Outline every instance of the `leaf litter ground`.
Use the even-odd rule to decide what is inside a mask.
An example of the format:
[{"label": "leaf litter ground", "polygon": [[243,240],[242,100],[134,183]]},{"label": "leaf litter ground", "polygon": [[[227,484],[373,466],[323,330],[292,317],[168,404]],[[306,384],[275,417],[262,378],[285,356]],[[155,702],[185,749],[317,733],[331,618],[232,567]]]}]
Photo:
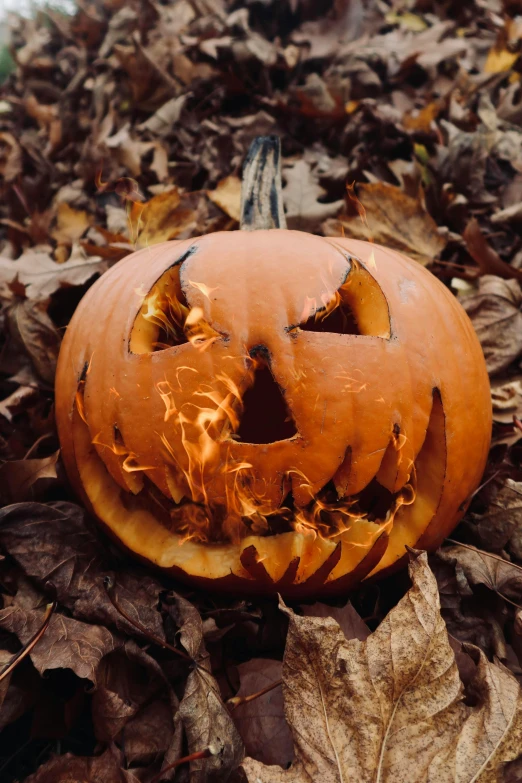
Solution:
[{"label": "leaf litter ground", "polygon": [[[241,781],[508,782],[522,780],[521,684],[522,680],[522,235],[522,5],[519,0],[397,0],[285,0],[269,2],[103,0],[79,3],[74,17],[49,8],[28,19],[9,17],[12,68],[0,95],[0,286],[2,338],[0,376],[0,548],[0,667],[0,781],[66,782]],[[140,246],[238,227],[241,164],[253,136],[272,133],[282,138],[285,207],[289,228],[373,240],[401,250],[430,268],[462,301],[482,343],[492,381],[494,439],[484,479],[463,522],[440,552],[429,558],[412,552],[409,570],[325,604],[291,605],[202,594],[142,568],[115,548],[85,514],[66,485],[54,424],[52,385],[61,336],[81,296],[98,276]]]}]

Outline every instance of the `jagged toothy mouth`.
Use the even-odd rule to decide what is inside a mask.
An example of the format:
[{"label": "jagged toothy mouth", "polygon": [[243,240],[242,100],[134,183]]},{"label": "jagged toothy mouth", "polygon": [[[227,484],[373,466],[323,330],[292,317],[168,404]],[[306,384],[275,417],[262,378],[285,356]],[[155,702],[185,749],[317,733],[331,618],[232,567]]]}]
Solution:
[{"label": "jagged toothy mouth", "polygon": [[[387,470],[383,475],[384,455],[380,469],[360,492],[350,495],[345,493],[350,473],[351,449],[347,448],[344,460],[332,478],[304,504],[296,504],[290,483],[279,507],[269,507],[246,494],[245,485],[237,485],[236,489],[247,497],[249,513],[240,516],[242,525],[235,527],[235,542],[253,535],[261,537],[274,536],[295,531],[334,540],[348,530],[354,520],[364,520],[379,527],[391,529],[395,515],[402,506],[414,504],[416,495],[416,472],[414,464],[404,484],[399,487],[394,486],[397,470]],[[231,539],[226,522],[231,510],[218,500],[202,503],[177,487],[177,496],[172,490],[169,498],[146,474],[145,469],[134,466],[137,459],[126,447],[120,429],[114,424],[114,443],[110,448],[121,460],[122,474],[126,475],[129,493],[119,490],[121,502],[126,509],[139,509],[153,516],[168,531],[188,539],[210,544],[229,544]],[[76,399],[77,427],[84,427],[84,435],[98,450],[92,449],[92,459],[103,461],[96,437],[91,440],[84,412],[83,393],[85,381],[82,377]],[[392,452],[392,459],[400,460],[400,427],[394,426],[388,451]],[[440,395],[435,389],[433,411],[437,405],[441,407]],[[300,473],[301,487],[307,479]],[[422,460],[423,445],[417,457]],[[427,435],[431,429],[428,423]]]}]

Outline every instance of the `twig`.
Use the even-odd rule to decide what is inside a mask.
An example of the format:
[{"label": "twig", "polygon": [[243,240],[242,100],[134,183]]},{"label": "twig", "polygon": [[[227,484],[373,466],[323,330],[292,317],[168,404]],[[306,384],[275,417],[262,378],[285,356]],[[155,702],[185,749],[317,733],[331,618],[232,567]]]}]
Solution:
[{"label": "twig", "polygon": [[261,136],[254,139],[248,151],[243,168],[240,216],[240,226],[241,230],[280,229],[286,229],[286,219],[284,213],[282,190],[281,163],[281,150],[280,139],[276,136]]},{"label": "twig", "polygon": [[0,673],[0,682],[8,676],[16,667],[32,650],[44,634],[48,627],[52,616],[57,606],[57,602],[53,601],[47,605],[42,624],[40,628],[27,644],[23,646],[21,650],[16,653]]},{"label": "twig", "polygon": [[263,689],[255,693],[245,696],[240,697],[236,696],[231,698],[227,700],[226,704],[230,706],[231,710],[235,709],[239,706],[250,702],[264,695],[282,684],[282,680],[277,680]]},{"label": "twig", "polygon": [[499,468],[497,471],[496,471],[474,491],[471,497],[475,497],[482,489],[494,479],[498,476],[501,471]]},{"label": "twig", "polygon": [[157,645],[167,649],[182,658],[197,666],[197,661],[195,661],[188,655],[149,631],[143,626],[130,617],[120,606],[112,594],[114,586],[114,582],[110,577],[106,576],[103,581],[108,597],[116,611],[145,636]]},{"label": "twig", "polygon": [[203,750],[194,753],[179,759],[162,770],[149,782],[152,783],[159,783],[165,774],[169,771],[185,763],[188,763],[195,760],[204,759],[216,754],[215,750],[211,745]]}]

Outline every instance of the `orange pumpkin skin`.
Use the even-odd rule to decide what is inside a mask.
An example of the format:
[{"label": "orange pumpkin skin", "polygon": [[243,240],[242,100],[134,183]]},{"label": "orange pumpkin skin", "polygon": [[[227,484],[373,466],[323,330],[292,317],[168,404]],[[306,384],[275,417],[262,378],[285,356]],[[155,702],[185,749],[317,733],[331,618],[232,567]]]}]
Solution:
[{"label": "orange pumpkin skin", "polygon": [[[191,240],[164,243],[137,252],[120,262],[91,287],[74,314],[61,348],[56,381],[56,414],[64,462],[73,488],[114,537],[134,555],[184,580],[214,589],[304,597],[344,592],[369,575],[379,575],[398,565],[408,546],[435,549],[461,518],[482,475],[490,442],[491,408],[488,379],[482,352],[467,315],[451,293],[427,270],[397,252],[356,240],[324,238],[287,230],[218,233]],[[243,412],[241,400],[255,381],[256,358],[260,353],[283,395],[294,424],[294,435],[261,443],[238,440]],[[154,290],[183,292],[197,339],[154,351],[158,330],[146,317]],[[315,313],[336,298],[354,315],[358,334],[307,330]],[[293,501],[290,529],[269,536],[263,526],[287,504],[290,491]],[[382,520],[368,506],[368,486],[378,486],[389,502]],[[212,540],[204,540],[209,525]]]}]

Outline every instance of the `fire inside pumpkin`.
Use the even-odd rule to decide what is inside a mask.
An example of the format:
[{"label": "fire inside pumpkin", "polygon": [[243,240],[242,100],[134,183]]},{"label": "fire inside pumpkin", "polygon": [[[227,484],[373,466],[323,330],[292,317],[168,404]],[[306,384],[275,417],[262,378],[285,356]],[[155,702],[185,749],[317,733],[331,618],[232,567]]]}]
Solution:
[{"label": "fire inside pumpkin", "polygon": [[462,515],[483,471],[490,438],[491,416],[488,380],[482,353],[469,320],[452,294],[427,269],[397,253],[365,242],[317,237],[292,230],[218,233],[193,240],[166,243],[142,250],[122,261],[92,286],[75,313],[63,342],[56,381],[56,413],[66,469],[74,488],[114,537],[137,556],[184,579],[215,588],[306,596],[346,590],[368,575],[386,572],[404,556],[406,546],[436,548]]}]

